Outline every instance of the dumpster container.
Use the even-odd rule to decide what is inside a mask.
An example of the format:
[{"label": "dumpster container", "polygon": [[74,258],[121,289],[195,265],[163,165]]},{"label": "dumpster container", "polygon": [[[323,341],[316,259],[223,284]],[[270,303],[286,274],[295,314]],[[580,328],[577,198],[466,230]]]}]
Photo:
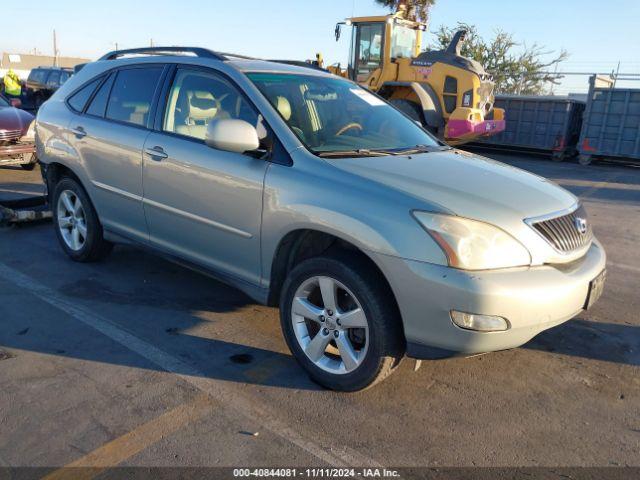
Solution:
[{"label": "dumpster container", "polygon": [[562,96],[540,96],[496,95],[495,106],[505,109],[506,127],[504,131],[491,137],[486,137],[477,142],[477,146],[492,147],[503,149],[548,154],[555,160],[560,161],[577,153],[577,145],[580,133],[581,121],[585,106],[585,102],[579,99]]},{"label": "dumpster container", "polygon": [[605,157],[616,160],[629,161],[640,161],[640,88],[616,88],[604,85],[595,76],[590,78],[590,85],[579,144],[579,160],[581,164],[589,164],[595,158]]}]

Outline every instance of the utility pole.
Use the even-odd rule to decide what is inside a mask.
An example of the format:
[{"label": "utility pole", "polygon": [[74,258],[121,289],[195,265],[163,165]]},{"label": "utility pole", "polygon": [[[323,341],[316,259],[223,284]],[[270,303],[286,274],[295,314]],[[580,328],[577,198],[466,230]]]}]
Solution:
[{"label": "utility pole", "polygon": [[53,33],[53,58],[54,56],[53,62],[53,66],[58,66],[58,56],[57,41],[56,32],[54,28]]},{"label": "utility pole", "polygon": [[150,47],[152,48],[154,47],[154,43],[152,37],[150,40]]}]

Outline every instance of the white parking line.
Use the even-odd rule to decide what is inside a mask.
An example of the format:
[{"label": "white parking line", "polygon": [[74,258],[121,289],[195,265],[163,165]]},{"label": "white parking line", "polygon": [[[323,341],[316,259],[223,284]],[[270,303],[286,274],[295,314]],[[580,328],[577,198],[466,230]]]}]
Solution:
[{"label": "white parking line", "polygon": [[332,444],[324,447],[300,434],[288,425],[273,417],[269,409],[252,401],[248,396],[206,376],[191,365],[161,350],[105,318],[97,315],[85,307],[77,305],[62,295],[5,264],[0,263],[0,277],[34,295],[43,301],[66,313],[75,319],[94,329],[163,369],[174,374],[210,396],[226,408],[234,410],[259,425],[309,453],[329,465],[340,467],[382,467],[378,462],[348,447]]}]

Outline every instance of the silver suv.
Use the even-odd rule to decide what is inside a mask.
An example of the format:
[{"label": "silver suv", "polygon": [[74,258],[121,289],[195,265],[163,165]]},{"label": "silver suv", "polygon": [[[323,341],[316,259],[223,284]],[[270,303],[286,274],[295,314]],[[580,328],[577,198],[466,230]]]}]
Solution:
[{"label": "silver suv", "polygon": [[567,320],[591,306],[603,290],[605,256],[576,197],[541,177],[445,146],[396,109],[357,84],[316,69],[243,58],[202,49],[173,47],[113,52],[88,65],[66,82],[38,112],[36,131],[38,153],[49,190],[56,234],[65,253],[81,263],[105,257],[115,241],[139,244],[236,286],[259,302],[280,307],[282,330],[292,354],[315,381],[329,388],[350,391],[366,388],[390,374],[404,356],[431,359],[509,349],[523,344],[542,331]]}]

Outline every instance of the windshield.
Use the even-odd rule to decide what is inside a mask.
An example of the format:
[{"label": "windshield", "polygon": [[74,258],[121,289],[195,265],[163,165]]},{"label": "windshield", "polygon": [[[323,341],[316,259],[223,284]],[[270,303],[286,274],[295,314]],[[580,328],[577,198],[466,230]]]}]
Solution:
[{"label": "windshield", "polygon": [[378,97],[354,83],[341,78],[309,75],[270,73],[247,73],[248,76],[279,113],[303,144],[314,153],[362,150],[400,150],[413,148],[417,146],[432,147],[441,145],[433,137],[407,117]]},{"label": "windshield", "polygon": [[418,30],[399,25],[395,25],[393,28],[391,44],[391,58],[410,58],[414,57],[417,43]]}]

